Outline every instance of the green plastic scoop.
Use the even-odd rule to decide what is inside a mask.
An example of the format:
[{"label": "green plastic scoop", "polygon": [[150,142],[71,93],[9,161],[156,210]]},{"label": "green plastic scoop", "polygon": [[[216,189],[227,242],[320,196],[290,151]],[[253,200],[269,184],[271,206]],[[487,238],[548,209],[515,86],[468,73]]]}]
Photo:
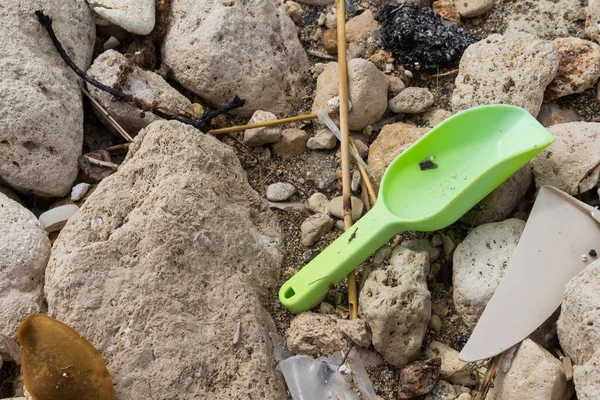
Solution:
[{"label": "green plastic scoop", "polygon": [[508,105],[489,105],[472,108],[456,114],[439,124],[397,157],[388,167],[381,181],[378,200],[372,209],[281,287],[279,297],[283,305],[296,313],[308,310],[325,295],[331,286],[336,284],[396,234],[405,231],[432,231],[441,229],[455,222],[494,189],[555,140],[554,137],[524,109]]}]

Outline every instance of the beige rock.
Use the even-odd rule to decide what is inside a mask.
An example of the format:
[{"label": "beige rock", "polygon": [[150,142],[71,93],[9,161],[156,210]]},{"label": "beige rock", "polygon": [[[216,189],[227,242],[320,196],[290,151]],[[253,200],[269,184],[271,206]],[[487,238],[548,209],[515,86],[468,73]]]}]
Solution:
[{"label": "beige rock", "polygon": [[322,38],[323,44],[323,45],[325,49],[328,54],[337,54],[337,30],[335,29],[329,29],[325,31],[324,30]]},{"label": "beige rock", "polygon": [[[273,321],[262,305],[267,293],[276,289],[283,257],[280,248],[282,237],[276,219],[263,198],[253,191],[234,151],[210,135],[198,134],[196,129],[178,122],[157,121],[140,132],[119,170],[103,181],[62,231],[55,243],[46,273],[45,291],[49,314],[73,327],[99,350],[107,364],[120,400],[172,398],[174,389],[181,400],[203,398],[209,391],[212,399],[258,398],[272,400],[285,399],[285,386],[276,370],[269,333],[277,331]],[[236,347],[231,344],[239,322],[242,334]]]},{"label": "beige rock", "polygon": [[488,393],[486,400],[510,400],[533,399],[564,400],[570,399],[572,393],[566,382],[561,362],[544,349],[530,340],[526,338],[519,347],[507,372],[499,368],[494,382],[494,386]]},{"label": "beige rock", "polygon": [[524,197],[532,183],[533,179],[532,166],[528,163],[489,194],[459,220],[469,225],[474,226],[503,220],[508,217],[520,200]]},{"label": "beige rock", "polygon": [[337,322],[337,328],[343,333],[355,344],[361,347],[365,348],[369,348],[371,344],[372,335],[366,323],[363,319],[356,319],[352,320],[338,319]]},{"label": "beige rock", "polygon": [[386,79],[387,79],[389,83],[388,87],[390,92],[393,94],[397,94],[401,92],[401,91],[405,89],[405,85],[403,81],[399,77],[392,75],[386,75]]},{"label": "beige rock", "polygon": [[[384,74],[378,70],[374,64],[364,59],[357,58],[349,61],[348,65],[349,83],[349,98],[352,104],[352,109],[349,113],[349,129],[359,131],[368,125],[376,122],[381,118],[387,107],[387,86]],[[338,64],[333,62],[328,64],[324,71],[318,77],[315,97],[312,109],[312,113],[322,109],[326,109],[328,100],[339,95],[338,74]]]},{"label": "beige rock", "polygon": [[461,58],[458,75],[455,81],[456,87],[452,96],[452,107],[455,112],[479,105],[500,103],[516,105],[524,108],[534,116],[538,114],[542,103],[545,88],[554,78],[558,69],[558,52],[551,42],[537,39],[532,35],[526,33],[511,31],[507,31],[504,35],[494,34],[483,40],[468,47]]},{"label": "beige rock", "polygon": [[[328,204],[328,210],[331,215],[339,219],[344,219],[343,200],[343,196],[337,196],[332,199]],[[353,221],[357,221],[362,215],[364,209],[364,205],[362,201],[357,197],[351,196],[351,206],[352,210],[351,216]]]},{"label": "beige rock", "polygon": [[427,275],[429,271],[429,260],[426,252],[414,252],[402,246],[397,246],[393,251],[389,266],[385,266],[370,272],[360,292],[359,315],[368,323],[373,335],[373,345],[378,352],[383,355],[387,362],[400,368],[417,358],[431,315],[431,298],[427,285]]},{"label": "beige rock", "polygon": [[474,328],[479,318],[503,277],[508,263],[516,247],[526,223],[514,218],[500,222],[481,225],[471,231],[462,243],[457,246],[453,258],[453,278],[454,288],[453,297],[456,310],[468,327]]},{"label": "beige rock", "polygon": [[132,33],[139,35],[147,35],[151,33],[155,24],[155,0],[87,0],[90,6],[99,16]]},{"label": "beige rock", "polygon": [[571,358],[575,364],[582,365],[592,358],[595,352],[600,349],[600,316],[598,312],[600,305],[600,264],[600,260],[589,265],[569,282],[566,286],[561,307],[561,313],[557,322],[558,337],[565,354]]},{"label": "beige rock", "polygon": [[469,373],[468,367],[468,363],[462,361],[458,359],[459,352],[448,346],[438,341],[432,341],[426,349],[426,355],[428,358],[439,357],[441,360],[440,377],[454,384],[469,386],[475,386],[478,382],[477,378]]},{"label": "beige rock", "polygon": [[441,331],[442,326],[442,322],[439,316],[432,314],[428,325],[429,328],[436,333]]},{"label": "beige rock", "polygon": [[50,254],[50,242],[44,230],[35,216],[23,206],[0,193],[0,255],[0,301],[3,305],[0,309],[0,334],[10,337],[16,337],[17,330],[25,318],[31,314],[45,311],[43,288],[45,270]]},{"label": "beige rock", "polygon": [[288,128],[283,131],[282,138],[272,146],[274,153],[283,158],[290,158],[303,153],[306,152],[307,147],[306,146],[308,139],[307,133],[300,129],[294,128]]},{"label": "beige rock", "polygon": [[410,249],[414,251],[424,251],[428,253],[430,262],[436,262],[440,255],[440,251],[436,247],[432,246],[429,240],[425,239],[410,239],[408,240],[402,241],[401,245]]},{"label": "beige rock", "polygon": [[379,28],[379,26],[373,15],[371,10],[368,9],[359,15],[350,19],[346,24],[346,38],[348,42],[360,42],[364,40],[365,35],[371,33],[375,30]]},{"label": "beige rock", "polygon": [[385,125],[375,140],[369,147],[368,165],[376,176],[381,179],[387,167],[395,158],[412,144],[425,134],[428,130],[424,128],[419,128],[400,122],[397,123]]},{"label": "beige rock", "polygon": [[277,114],[295,112],[301,101],[305,88],[305,82],[309,77],[309,61],[299,41],[295,25],[287,14],[287,9],[283,2],[256,0],[230,2],[218,1],[173,0],[169,26],[162,44],[162,60],[172,69],[175,80],[213,105],[222,107],[231,101],[235,94],[246,100],[246,105],[233,113],[250,117],[255,110],[269,111]]},{"label": "beige rock", "polygon": [[425,396],[424,400],[454,400],[456,395],[454,387],[449,383],[443,380],[439,380],[434,387],[432,391]]},{"label": "beige rock", "polygon": [[326,5],[330,4],[334,2],[334,0],[298,0],[298,2],[311,5],[320,6]]},{"label": "beige rock", "polygon": [[578,400],[596,400],[600,398],[600,348],[584,365],[573,365],[573,379]]},{"label": "beige rock", "polygon": [[596,42],[600,42],[600,0],[588,0],[588,4],[586,10],[585,31],[590,38]]},{"label": "beige rock", "polygon": [[538,188],[544,185],[550,185],[574,195],[588,191],[596,186],[600,175],[600,169],[597,165],[600,148],[600,123],[578,122],[559,124],[551,126],[547,129],[558,139],[531,161],[535,178],[535,183]]},{"label": "beige rock", "polygon": [[[162,110],[173,115],[180,115],[188,119],[194,119],[194,109],[191,102],[184,96],[172,87],[158,74],[136,67],[133,71],[127,74],[127,85],[121,90],[144,101],[148,104],[158,104]],[[149,112],[142,112],[139,108],[123,102],[115,101],[115,97],[87,83],[87,89],[92,95],[128,133],[135,135],[142,129],[160,118]],[[120,53],[114,50],[107,50],[95,59],[87,74],[111,88],[116,83],[121,72],[121,68],[127,59]],[[99,115],[106,126],[112,129],[110,124],[106,123],[100,114]]]},{"label": "beige rock", "polygon": [[315,192],[308,198],[307,203],[307,208],[314,213],[321,213],[327,215],[329,214],[328,207],[329,201],[326,195],[319,192]]},{"label": "beige rock", "polygon": [[545,127],[549,127],[553,125],[561,124],[571,122],[575,122],[580,120],[579,115],[574,111],[570,109],[562,109],[556,104],[552,102],[543,104],[537,118],[540,123]]},{"label": "beige rock", "polygon": [[585,17],[585,2],[578,0],[536,0],[532,1],[523,2],[521,7],[511,7],[503,9],[503,17],[508,23],[507,30],[526,32],[542,38],[546,38],[551,40],[560,37],[564,37],[571,36],[573,32],[580,32],[580,23]]},{"label": "beige rock", "polygon": [[336,147],[338,141],[336,137],[330,130],[326,129],[322,129],[317,132],[315,136],[308,139],[307,144],[307,148],[311,150],[325,150],[332,149]]},{"label": "beige rock", "polygon": [[440,108],[436,108],[427,111],[420,115],[420,119],[426,122],[426,127],[431,128],[435,127],[446,119],[453,115],[452,112]]},{"label": "beige rock", "polygon": [[432,7],[435,12],[445,19],[459,24],[461,20],[461,16],[457,9],[451,0],[438,0],[434,2]]},{"label": "beige rock", "polygon": [[297,24],[301,22],[303,14],[303,10],[300,4],[299,4],[294,1],[289,0],[284,4],[286,5],[288,14],[293,21]]},{"label": "beige rock", "polygon": [[334,225],[334,220],[327,215],[319,213],[317,213],[308,217],[301,225],[301,241],[302,245],[309,247],[316,243],[321,237],[325,233],[332,229]]},{"label": "beige rock", "polygon": [[293,319],[288,330],[287,337],[287,345],[290,351],[297,354],[316,356],[321,355],[329,355],[337,351],[347,351],[350,346],[350,342],[345,337],[337,328],[335,320],[328,316],[309,312],[304,312]]},{"label": "beige rock", "polygon": [[284,201],[290,198],[294,194],[296,193],[296,187],[292,184],[288,182],[278,182],[269,185],[266,190],[266,196],[268,200],[273,201]]},{"label": "beige rock", "polygon": [[397,113],[408,113],[410,114],[421,113],[427,110],[434,102],[434,95],[426,88],[414,87],[410,87],[405,89],[389,101],[389,107],[392,112]]},{"label": "beige rock", "polygon": [[494,4],[494,0],[456,0],[455,3],[456,8],[462,17],[468,18],[472,18],[483,14],[490,10]]},{"label": "beige rock", "polygon": [[22,193],[50,197],[64,196],[69,192],[78,172],[77,160],[81,154],[83,134],[83,110],[79,80],[60,57],[43,27],[37,22],[34,12],[41,8],[53,19],[53,27],[62,43],[75,63],[85,71],[89,66],[95,39],[95,25],[90,11],[86,3],[79,0],[49,0],[42,2],[35,0],[3,1],[0,10],[0,48],[0,101],[2,105],[0,119],[0,181]]},{"label": "beige rock", "polygon": [[[282,131],[281,127],[276,126],[272,127],[264,127],[249,129],[244,132],[243,143],[252,147],[261,146],[265,144],[279,141],[282,137]],[[277,115],[266,111],[256,110],[247,124],[253,124],[277,119]]]},{"label": "beige rock", "polygon": [[544,97],[544,101],[551,101],[561,97],[576,93],[580,93],[594,86],[600,77],[600,46],[590,41],[572,37],[560,38],[553,41],[554,46],[557,48],[559,57],[559,68],[555,78],[546,89]]}]

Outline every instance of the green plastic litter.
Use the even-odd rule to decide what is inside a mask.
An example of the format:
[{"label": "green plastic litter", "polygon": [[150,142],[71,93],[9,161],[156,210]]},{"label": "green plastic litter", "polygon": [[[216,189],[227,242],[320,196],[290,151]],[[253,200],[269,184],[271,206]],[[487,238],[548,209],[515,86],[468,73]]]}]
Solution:
[{"label": "green plastic litter", "polygon": [[487,105],[469,109],[456,114],[439,124],[397,157],[388,167],[381,181],[378,198],[375,206],[342,235],[291,278],[280,289],[279,296],[281,303],[293,312],[298,313],[308,310],[324,296],[331,287],[339,282],[360,264],[395,235],[404,231],[433,231],[441,229],[455,222],[482,199],[556,139],[532,116],[524,109],[509,105]]}]

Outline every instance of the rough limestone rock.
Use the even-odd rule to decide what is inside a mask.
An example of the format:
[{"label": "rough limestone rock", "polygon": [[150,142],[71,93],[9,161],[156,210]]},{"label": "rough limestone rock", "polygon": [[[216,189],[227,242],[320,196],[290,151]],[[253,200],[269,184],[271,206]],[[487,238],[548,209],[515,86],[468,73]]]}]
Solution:
[{"label": "rough limestone rock", "polygon": [[596,0],[588,0],[588,5],[586,9],[585,30],[586,34],[593,40],[596,42],[600,42],[600,1]]},{"label": "rough limestone rock", "polygon": [[424,122],[426,127],[431,128],[435,127],[437,125],[442,122],[446,119],[453,115],[451,112],[444,109],[439,108],[435,108],[427,111],[419,116],[422,121]]},{"label": "rough limestone rock", "polygon": [[600,347],[600,316],[597,312],[600,308],[600,260],[589,265],[568,283],[565,290],[561,307],[561,313],[557,322],[558,337],[562,348],[575,364],[581,365],[587,362]]},{"label": "rough limestone rock", "polygon": [[467,363],[458,359],[459,352],[445,344],[437,341],[432,341],[426,349],[426,356],[429,358],[437,357],[441,358],[440,377],[443,379],[453,384],[468,386],[475,386],[478,381],[475,375],[469,373],[469,368]]},{"label": "rough limestone rock", "polygon": [[[163,78],[156,73],[136,68],[131,72],[127,74],[127,86],[123,87],[123,91],[143,100],[148,104],[158,103],[162,110],[174,115],[181,115],[188,119],[194,119],[194,110],[190,101],[166,82]],[[142,129],[160,118],[149,112],[140,112],[139,108],[124,102],[114,101],[114,96],[98,89],[92,85],[87,84],[87,88],[93,96],[128,133],[135,135]],[[88,71],[88,74],[107,86],[112,87],[117,81],[121,71],[120,67],[126,62],[126,58],[120,53],[114,50],[108,50],[97,57]]]},{"label": "rough limestone rock", "polygon": [[[192,127],[177,122],[156,121],[139,133],[125,161],[116,173],[103,180],[74,218],[69,221],[55,243],[46,275],[45,289],[49,314],[70,325],[91,341],[104,357],[119,399],[198,399],[239,399],[248,397],[277,400],[285,397],[284,386],[275,370],[269,332],[276,332],[274,323],[261,304],[264,295],[276,287],[282,258],[279,247],[282,237],[275,218],[262,198],[249,187],[245,174],[233,150],[209,135],[201,135]],[[242,330],[237,345],[232,343],[239,322]]]},{"label": "rough limestone rock", "polygon": [[491,298],[502,278],[508,263],[516,247],[526,222],[513,218],[500,222],[481,225],[471,231],[462,243],[457,246],[453,258],[453,274],[454,292],[453,297],[456,309],[461,318],[470,328],[474,328],[487,303]]},{"label": "rough limestone rock", "polygon": [[571,398],[572,392],[566,381],[561,362],[546,350],[529,339],[525,339],[520,345],[507,372],[499,367],[493,387],[488,394],[485,400],[510,400],[533,399],[566,400]]},{"label": "rough limestone rock", "polygon": [[87,0],[91,7],[99,16],[132,33],[139,35],[147,35],[151,33],[155,24],[155,0]]},{"label": "rough limestone rock", "polygon": [[544,185],[550,185],[574,195],[588,191],[596,186],[600,176],[600,169],[597,165],[600,148],[600,123],[580,122],[552,125],[548,130],[556,137],[555,141],[531,161],[535,178],[535,183],[538,188]]},{"label": "rough limestone rock", "polygon": [[[349,61],[348,65],[349,93],[349,98],[352,104],[352,109],[349,113],[348,119],[349,129],[360,131],[368,125],[376,122],[381,118],[387,107],[387,84],[384,74],[371,62],[360,58],[356,58]],[[321,109],[327,109],[327,101],[334,97],[339,96],[338,71],[338,66],[337,62],[330,62],[318,78],[315,97],[312,108],[312,112],[316,112]]]},{"label": "rough limestone rock", "polygon": [[391,111],[395,113],[407,113],[411,114],[424,112],[434,104],[434,95],[426,88],[414,87],[410,87],[405,89],[389,101],[388,105]]},{"label": "rough limestone rock", "polygon": [[559,57],[559,68],[555,78],[548,86],[545,92],[544,101],[551,101],[555,99],[575,93],[580,93],[594,86],[600,77],[600,45],[590,41],[572,37],[560,38],[553,41],[555,47],[557,48]]},{"label": "rough limestone rock", "polygon": [[537,116],[541,106],[546,86],[553,80],[558,69],[558,52],[551,42],[537,39],[533,35],[520,32],[510,31],[503,35],[495,34],[491,35],[486,39],[469,46],[461,58],[458,75],[455,81],[456,86],[452,98],[452,105],[455,112],[479,105],[503,103],[515,105],[527,109],[533,116]]},{"label": "rough limestone rock", "polygon": [[494,4],[494,0],[455,0],[455,6],[458,11],[462,17],[467,18],[472,18],[484,14],[492,8]]},{"label": "rough limestone rock", "polygon": [[379,26],[373,15],[371,10],[368,9],[359,15],[350,19],[346,24],[346,38],[348,42],[359,42],[363,41],[364,37],[368,34],[379,28]]},{"label": "rough limestone rock", "polygon": [[359,315],[368,323],[373,335],[372,341],[376,350],[383,355],[387,362],[400,368],[417,358],[431,315],[431,296],[427,286],[427,276],[429,272],[429,261],[427,252],[414,252],[403,246],[396,246],[394,250],[388,266],[373,270],[368,276],[360,292]]},{"label": "rough limestone rock", "polygon": [[44,310],[43,300],[44,302],[43,289],[44,273],[50,254],[50,242],[44,230],[35,216],[23,206],[0,193],[0,255],[0,304],[0,333],[9,337],[15,337],[18,328],[27,316]]},{"label": "rough limestone rock", "polygon": [[256,109],[279,113],[295,112],[304,92],[304,80],[308,79],[309,67],[308,59],[298,39],[295,25],[287,14],[287,8],[283,2],[256,0],[236,2],[183,0],[173,0],[169,28],[162,43],[162,59],[172,69],[175,79],[187,88],[216,106],[224,106],[236,95],[246,99],[246,106],[234,112],[249,117]]},{"label": "rough limestone rock", "polygon": [[514,3],[515,7],[507,7],[503,10],[504,18],[508,23],[507,30],[516,30],[529,33],[536,36],[552,40],[559,37],[576,36],[581,29],[578,24],[585,18],[585,3],[580,0],[521,0]]},{"label": "rough limestone rock", "polygon": [[350,342],[346,338],[342,332],[337,329],[336,320],[328,316],[309,312],[304,312],[293,319],[288,330],[287,337],[287,345],[290,351],[296,354],[310,355],[314,356],[325,355],[329,355],[337,351],[347,351],[350,346]]},{"label": "rough limestone rock", "polygon": [[375,140],[369,148],[368,161],[368,165],[378,178],[382,177],[388,165],[401,153],[426,133],[429,130],[425,128],[420,128],[401,122],[385,125]]},{"label": "rough limestone rock", "polygon": [[503,220],[508,217],[520,200],[524,197],[532,183],[533,179],[532,166],[527,164],[510,177],[482,200],[459,220],[472,226]]},{"label": "rough limestone rock", "polygon": [[281,139],[272,145],[273,152],[283,158],[290,158],[303,153],[307,151],[307,146],[308,136],[306,132],[301,129],[295,128],[290,128],[283,130]]},{"label": "rough limestone rock", "polygon": [[5,38],[0,43],[0,152],[0,180],[22,193],[31,193],[42,196],[64,196],[69,192],[78,172],[77,160],[81,152],[83,136],[83,112],[81,94],[77,77],[64,63],[53,46],[46,31],[38,22],[34,14],[36,10],[43,9],[46,14],[52,17],[54,30],[75,63],[85,71],[89,66],[95,37],[95,26],[87,3],[77,0],[21,0],[2,2],[0,9],[0,37]]},{"label": "rough limestone rock", "polygon": [[575,390],[578,400],[595,400],[600,399],[600,349],[594,353],[594,354],[586,363],[580,366],[575,364],[573,367],[573,377],[575,386]]}]

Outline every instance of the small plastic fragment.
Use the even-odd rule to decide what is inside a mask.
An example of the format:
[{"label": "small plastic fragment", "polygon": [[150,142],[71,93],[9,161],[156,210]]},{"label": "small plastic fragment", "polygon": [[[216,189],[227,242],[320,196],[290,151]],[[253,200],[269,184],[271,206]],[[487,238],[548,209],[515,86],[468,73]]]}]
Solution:
[{"label": "small plastic fragment", "polygon": [[79,208],[77,205],[72,204],[68,204],[51,209],[45,212],[39,216],[39,220],[43,228],[48,232],[60,231],[64,227],[67,222],[69,218],[76,214]]}]

